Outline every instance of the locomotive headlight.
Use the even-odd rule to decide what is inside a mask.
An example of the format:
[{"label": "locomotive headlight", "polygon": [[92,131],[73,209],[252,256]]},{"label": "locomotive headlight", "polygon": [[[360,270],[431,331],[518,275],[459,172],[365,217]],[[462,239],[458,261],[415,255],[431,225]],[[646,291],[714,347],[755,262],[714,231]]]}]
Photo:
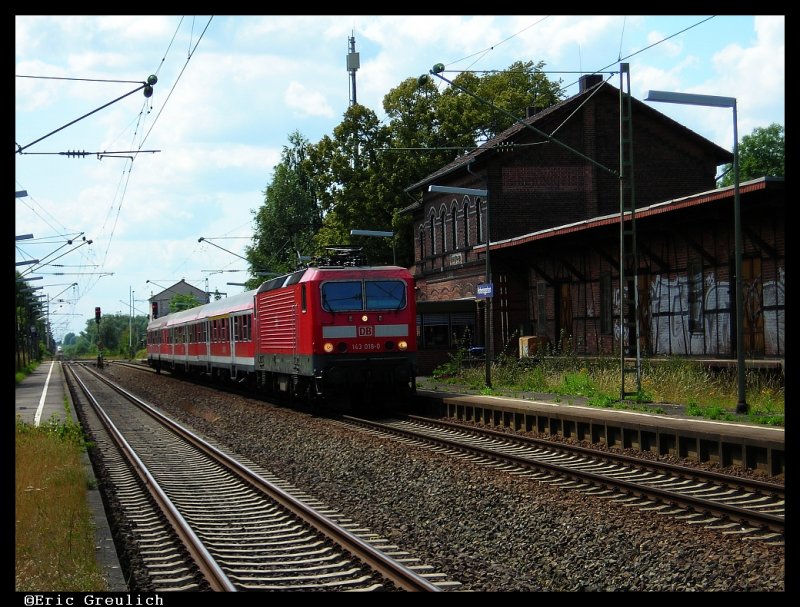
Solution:
[{"label": "locomotive headlight", "polygon": [[334,349],[334,345],[330,342],[325,342],[323,346],[324,351],[327,353],[331,353]]},{"label": "locomotive headlight", "polygon": [[368,317],[365,313],[365,315],[362,315],[361,319],[363,322],[367,322],[368,321]]},{"label": "locomotive headlight", "polygon": [[408,344],[406,341],[400,340],[397,345],[399,350],[407,350],[408,346]]}]

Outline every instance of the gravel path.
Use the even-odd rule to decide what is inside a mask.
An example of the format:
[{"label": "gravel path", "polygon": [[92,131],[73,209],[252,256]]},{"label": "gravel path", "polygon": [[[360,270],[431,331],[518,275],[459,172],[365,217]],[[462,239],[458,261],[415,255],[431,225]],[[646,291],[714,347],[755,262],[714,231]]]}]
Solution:
[{"label": "gravel path", "polygon": [[416,448],[378,439],[290,409],[281,408],[113,365],[105,372],[139,394],[169,414],[338,509],[462,583],[462,590],[483,591],[785,591],[785,550],[687,525],[671,518],[613,504],[609,501],[555,488]]}]

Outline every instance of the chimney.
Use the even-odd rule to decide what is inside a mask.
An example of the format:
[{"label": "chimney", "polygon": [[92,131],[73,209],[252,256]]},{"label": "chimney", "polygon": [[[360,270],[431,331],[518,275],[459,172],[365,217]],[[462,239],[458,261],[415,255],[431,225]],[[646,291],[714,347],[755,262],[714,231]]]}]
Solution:
[{"label": "chimney", "polygon": [[580,77],[579,82],[579,91],[580,93],[584,92],[588,89],[602,82],[602,75],[596,74],[592,74],[590,75],[584,75]]},{"label": "chimney", "polygon": [[544,108],[536,106],[527,106],[526,118],[530,118],[543,110]]}]

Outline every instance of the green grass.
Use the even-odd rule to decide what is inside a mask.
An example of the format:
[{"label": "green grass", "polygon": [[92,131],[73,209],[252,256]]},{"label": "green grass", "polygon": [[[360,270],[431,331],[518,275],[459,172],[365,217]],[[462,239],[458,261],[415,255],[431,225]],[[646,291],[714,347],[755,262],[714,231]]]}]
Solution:
[{"label": "green grass", "polygon": [[557,356],[518,360],[501,356],[491,367],[492,388],[485,387],[485,365],[464,365],[456,357],[432,375],[438,382],[465,387],[483,394],[510,395],[524,398],[526,393],[550,393],[560,402],[582,396],[590,406],[664,412],[657,404],[684,405],[688,414],[710,419],[745,421],[759,424],[784,426],[785,391],[783,376],[748,369],[745,375],[745,393],[750,412],[744,416],[735,413],[738,396],[738,377],[735,369],[711,370],[689,360],[676,358],[659,361],[642,360],[641,389],[631,400],[620,401],[621,376],[618,358],[585,359],[572,356]]},{"label": "green grass", "polygon": [[108,589],[106,581],[96,562],[94,523],[86,498],[89,481],[82,461],[86,445],[80,426],[73,422],[62,423],[54,417],[37,427],[24,423],[18,416],[16,420],[15,447],[15,588],[17,592],[52,591],[85,592],[104,591]]},{"label": "green grass", "polygon": [[29,364],[23,368],[15,372],[15,385],[17,385],[29,375],[36,369],[39,363],[38,362],[34,362]]}]

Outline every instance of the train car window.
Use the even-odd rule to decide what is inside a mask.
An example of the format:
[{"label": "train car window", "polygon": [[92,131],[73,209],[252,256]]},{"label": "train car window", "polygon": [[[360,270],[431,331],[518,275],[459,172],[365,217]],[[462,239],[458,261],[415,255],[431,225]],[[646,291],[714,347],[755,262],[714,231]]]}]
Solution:
[{"label": "train car window", "polygon": [[233,318],[234,336],[234,340],[238,342],[251,341],[250,316],[248,315],[240,315]]},{"label": "train car window", "polygon": [[378,280],[374,281],[365,281],[366,305],[366,310],[399,310],[405,307],[406,303],[406,286],[405,282],[398,280]]},{"label": "train car window", "polygon": [[301,287],[301,311],[305,313],[307,310],[306,284],[302,284]]},{"label": "train car window", "polygon": [[321,292],[322,306],[324,310],[332,312],[345,311],[357,311],[362,310],[362,281],[338,281],[336,282],[326,282],[321,285]]}]

